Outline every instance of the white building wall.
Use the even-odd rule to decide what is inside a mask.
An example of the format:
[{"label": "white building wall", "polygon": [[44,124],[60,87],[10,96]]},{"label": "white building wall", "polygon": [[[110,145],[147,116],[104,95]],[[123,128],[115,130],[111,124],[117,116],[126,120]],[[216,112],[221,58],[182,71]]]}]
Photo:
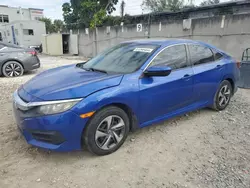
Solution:
[{"label": "white building wall", "polygon": [[[43,11],[42,9],[38,9],[32,8],[27,9],[15,7],[1,6],[0,4],[0,15],[8,15],[9,19],[9,23],[10,23],[14,21],[27,20],[38,20],[38,19],[43,17]],[[0,25],[7,24],[5,23],[1,23],[0,21]]]},{"label": "white building wall", "polygon": [[[42,35],[46,34],[46,30],[45,23],[43,22],[37,21],[33,20],[35,21],[24,21],[20,23],[20,33],[22,33],[23,34],[19,35],[19,40],[23,40],[22,41],[22,45],[26,46],[35,45],[41,45]],[[29,29],[33,30],[34,35],[27,35],[23,32],[24,30],[25,29]],[[21,38],[22,36],[22,39]]]},{"label": "white building wall", "polygon": [[43,10],[37,9],[29,9],[30,13],[30,16],[31,20],[39,20],[39,19],[44,17],[43,12]]},{"label": "white building wall", "polygon": [[[41,45],[42,35],[46,34],[46,31],[45,24],[46,23],[34,20],[31,21],[17,21],[7,24],[0,26],[0,32],[2,33],[3,41],[5,42],[14,44],[14,42],[17,44],[21,46],[23,46],[27,47],[33,45]],[[29,35],[27,32],[27,30],[32,30],[33,35]],[[15,41],[14,41],[14,37],[15,37]],[[23,31],[26,30],[26,32]],[[13,26],[13,30],[12,28]]]}]

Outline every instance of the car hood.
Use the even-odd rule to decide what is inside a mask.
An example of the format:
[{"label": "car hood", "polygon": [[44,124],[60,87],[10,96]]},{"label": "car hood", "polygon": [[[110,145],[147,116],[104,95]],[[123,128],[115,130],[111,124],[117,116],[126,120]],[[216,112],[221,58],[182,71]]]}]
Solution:
[{"label": "car hood", "polygon": [[[34,99],[48,100],[60,100],[65,99],[80,98],[85,97],[95,92],[106,88],[113,87],[119,85],[122,79],[123,75],[111,75],[103,73],[98,72],[86,71],[73,65],[70,65],[48,70],[38,75],[23,85],[20,90],[24,90],[27,93],[34,97],[31,99],[36,100]],[[24,93],[23,91],[18,93]]]}]

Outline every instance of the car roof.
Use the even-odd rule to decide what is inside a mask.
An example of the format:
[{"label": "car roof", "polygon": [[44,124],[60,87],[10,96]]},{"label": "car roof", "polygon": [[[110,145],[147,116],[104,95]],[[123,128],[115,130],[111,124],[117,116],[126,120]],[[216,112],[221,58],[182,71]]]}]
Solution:
[{"label": "car roof", "polygon": [[165,38],[163,39],[144,39],[134,40],[123,42],[124,43],[130,43],[147,44],[151,44],[165,46],[176,44],[188,43],[189,44],[198,44],[210,47],[211,48],[215,48],[215,47],[206,43],[199,41],[192,40],[188,39],[178,39],[174,38],[168,39],[169,38]]}]

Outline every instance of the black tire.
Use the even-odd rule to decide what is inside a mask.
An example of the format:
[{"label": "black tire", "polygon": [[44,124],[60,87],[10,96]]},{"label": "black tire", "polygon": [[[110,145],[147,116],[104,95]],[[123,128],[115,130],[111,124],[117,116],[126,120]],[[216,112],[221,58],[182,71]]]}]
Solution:
[{"label": "black tire", "polygon": [[[217,111],[219,111],[223,110],[227,107],[230,102],[233,92],[232,86],[230,82],[227,80],[223,80],[225,81],[222,81],[216,93],[214,98],[214,102],[212,108]],[[227,93],[225,96],[221,94],[224,93],[222,92]],[[228,88],[225,92],[224,91],[225,88]]]},{"label": "black tire", "polygon": [[[111,106],[104,108],[101,110],[96,112],[96,113],[88,123],[86,128],[84,131],[83,135],[84,143],[89,151],[97,155],[106,155],[110,154],[114,152],[121,147],[124,142],[126,139],[129,132],[129,119],[127,114],[121,109],[115,106]],[[114,130],[112,135],[111,131],[112,127],[117,131],[121,131],[120,134],[123,137],[115,137],[114,134]],[[110,149],[107,145],[107,148],[103,149],[105,144],[105,138],[107,142],[108,138],[109,139],[111,144]],[[121,121],[124,125],[121,130],[116,130],[116,128],[115,128]],[[110,118],[111,117],[110,129],[106,128],[109,122],[105,120]],[[98,136],[97,132],[106,134],[108,135],[98,137]],[[115,132],[116,136],[120,133],[119,132]],[[100,141],[104,143],[101,147]],[[116,145],[115,146],[115,141],[117,141]],[[116,138],[121,138],[119,139],[114,139]],[[114,142],[113,144],[112,146],[112,142]],[[114,126],[112,124],[113,122]],[[116,125],[114,124],[117,123]]]},{"label": "black tire", "polygon": [[24,72],[23,66],[18,62],[16,61],[9,61],[5,63],[2,68],[2,72],[5,77],[15,77],[22,76]]}]

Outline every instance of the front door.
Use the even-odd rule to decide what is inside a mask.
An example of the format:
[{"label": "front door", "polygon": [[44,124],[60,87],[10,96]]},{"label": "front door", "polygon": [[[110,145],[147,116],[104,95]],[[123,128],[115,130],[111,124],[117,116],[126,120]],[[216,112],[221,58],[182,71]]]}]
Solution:
[{"label": "front door", "polygon": [[172,68],[172,72],[168,76],[164,77],[155,76],[149,77],[144,77],[139,80],[140,92],[140,96],[141,120],[140,124],[146,124],[151,121],[159,119],[170,113],[189,105],[193,102],[193,71],[188,61],[186,47],[184,44],[179,44],[174,46],[168,47],[163,50],[157,55],[149,66],[167,66]]}]

